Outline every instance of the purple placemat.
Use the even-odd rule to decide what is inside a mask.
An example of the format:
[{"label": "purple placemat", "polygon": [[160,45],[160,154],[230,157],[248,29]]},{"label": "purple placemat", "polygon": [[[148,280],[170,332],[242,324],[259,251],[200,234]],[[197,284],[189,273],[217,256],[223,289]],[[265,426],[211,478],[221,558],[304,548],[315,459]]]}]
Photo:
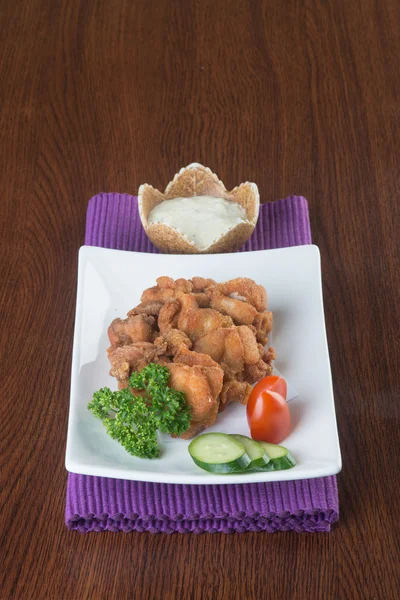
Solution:
[{"label": "purple placemat", "polygon": [[[66,525],[81,532],[96,531],[134,531],[160,533],[242,532],[253,531],[329,531],[332,523],[338,520],[339,512],[336,476],[298,481],[225,485],[179,485],[130,481],[88,476],[69,473],[68,478],[66,510]],[[126,194],[97,194],[90,200],[87,213],[85,244],[110,248],[158,253],[157,249],[149,241],[140,223],[137,206],[137,198]],[[262,205],[256,231],[241,250],[245,251],[309,244],[311,240],[307,201],[304,197],[292,196],[284,200]]]}]

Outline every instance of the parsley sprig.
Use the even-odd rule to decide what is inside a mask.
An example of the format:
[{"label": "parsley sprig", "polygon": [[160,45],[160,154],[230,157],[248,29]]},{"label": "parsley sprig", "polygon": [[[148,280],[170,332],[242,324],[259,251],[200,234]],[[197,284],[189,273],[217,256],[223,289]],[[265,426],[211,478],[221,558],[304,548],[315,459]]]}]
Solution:
[{"label": "parsley sprig", "polygon": [[[190,409],[185,400],[185,394],[167,386],[170,376],[168,369],[161,365],[151,363],[139,372],[134,372],[129,379],[129,388],[117,391],[112,391],[108,388],[103,388],[94,393],[92,400],[88,405],[88,409],[97,417],[102,420],[108,434],[122,445],[128,453],[143,458],[156,458],[160,455],[157,432],[179,435],[188,429],[190,421]],[[136,396],[132,393],[131,389],[143,392],[141,396]]]}]

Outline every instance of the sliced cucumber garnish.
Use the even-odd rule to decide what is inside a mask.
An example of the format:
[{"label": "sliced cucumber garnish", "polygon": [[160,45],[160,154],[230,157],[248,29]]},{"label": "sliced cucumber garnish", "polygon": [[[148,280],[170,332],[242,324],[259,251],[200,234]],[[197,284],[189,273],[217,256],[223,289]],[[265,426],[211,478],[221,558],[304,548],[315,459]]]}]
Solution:
[{"label": "sliced cucumber garnish", "polygon": [[216,473],[236,473],[246,470],[251,460],[243,444],[232,436],[222,433],[209,433],[200,435],[191,442],[188,449],[193,461],[201,468],[209,472]]},{"label": "sliced cucumber garnish", "polygon": [[191,442],[188,449],[191,456],[196,465],[205,470],[212,473],[240,473],[262,471],[269,472],[289,469],[296,465],[295,459],[286,447],[256,440],[237,434],[209,433],[200,435]]},{"label": "sliced cucumber garnish", "polygon": [[265,451],[269,456],[271,460],[268,464],[265,469],[263,468],[260,470],[273,471],[284,470],[289,469],[295,466],[296,462],[294,458],[288,449],[282,446],[260,441],[258,443]]},{"label": "sliced cucumber garnish", "polygon": [[251,461],[246,470],[263,469],[270,462],[270,458],[268,454],[265,450],[259,443],[252,439],[248,437],[238,434],[231,434],[231,436],[243,444],[244,447],[251,460]]}]

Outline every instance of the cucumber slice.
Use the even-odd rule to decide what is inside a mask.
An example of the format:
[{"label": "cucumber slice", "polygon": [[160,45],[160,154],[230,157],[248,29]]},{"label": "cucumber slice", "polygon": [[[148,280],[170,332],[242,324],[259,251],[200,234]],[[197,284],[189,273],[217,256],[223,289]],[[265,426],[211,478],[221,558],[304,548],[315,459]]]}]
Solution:
[{"label": "cucumber slice", "polygon": [[263,468],[270,462],[270,458],[263,447],[259,443],[252,439],[248,437],[238,434],[231,434],[231,436],[243,444],[244,447],[251,460],[251,461],[246,470],[249,470]]},{"label": "cucumber slice", "polygon": [[223,433],[209,433],[200,435],[191,442],[188,449],[191,456],[196,465],[209,472],[216,473],[237,473],[246,470],[251,461],[242,443],[231,436]]},{"label": "cucumber slice", "polygon": [[290,469],[296,465],[296,461],[288,449],[282,446],[260,441],[258,443],[266,452],[270,457],[270,461],[264,470],[264,467],[262,470],[270,471],[274,471]]}]

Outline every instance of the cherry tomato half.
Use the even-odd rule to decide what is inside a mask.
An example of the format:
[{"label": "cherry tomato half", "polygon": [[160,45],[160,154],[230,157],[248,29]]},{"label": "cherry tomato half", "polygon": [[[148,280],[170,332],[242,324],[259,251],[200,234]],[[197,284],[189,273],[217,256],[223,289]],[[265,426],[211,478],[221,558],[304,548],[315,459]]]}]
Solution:
[{"label": "cherry tomato half", "polygon": [[252,439],[257,440],[264,441],[275,444],[282,442],[288,435],[290,431],[290,412],[285,398],[280,394],[261,385],[264,380],[262,380],[254,388],[249,398],[247,405],[247,417]]}]

